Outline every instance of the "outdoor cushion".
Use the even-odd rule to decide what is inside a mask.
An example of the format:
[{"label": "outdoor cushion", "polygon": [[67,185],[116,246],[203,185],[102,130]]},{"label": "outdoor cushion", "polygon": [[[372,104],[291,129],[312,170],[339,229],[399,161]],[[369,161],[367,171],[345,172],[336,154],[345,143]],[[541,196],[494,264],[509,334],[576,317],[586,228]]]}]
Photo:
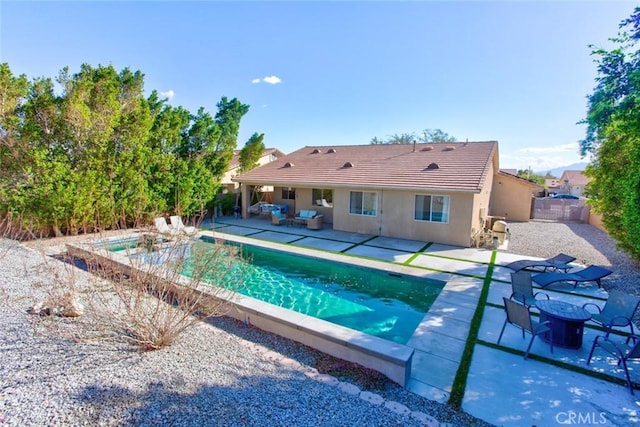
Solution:
[{"label": "outdoor cushion", "polygon": [[299,219],[311,219],[315,217],[317,213],[317,211],[313,210],[301,210],[299,214],[296,218]]}]

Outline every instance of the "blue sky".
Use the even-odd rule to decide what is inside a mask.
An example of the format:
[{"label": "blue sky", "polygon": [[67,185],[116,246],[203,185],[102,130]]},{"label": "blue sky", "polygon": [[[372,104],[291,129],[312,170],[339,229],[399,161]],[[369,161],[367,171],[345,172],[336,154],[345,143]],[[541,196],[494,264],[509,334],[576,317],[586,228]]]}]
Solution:
[{"label": "blue sky", "polygon": [[607,39],[616,35],[619,22],[629,16],[637,2],[628,1],[499,1],[321,2],[299,1],[174,2],[162,1],[117,2],[4,1],[0,2],[0,62],[8,62],[15,75],[24,73],[29,77],[55,77],[65,65],[75,74],[83,63],[143,71],[147,93],[155,89],[169,97],[172,105],[181,105],[194,113],[201,106],[214,114],[220,97],[237,98],[251,108],[242,121],[238,143],[240,148],[253,132],[265,133],[265,144],[287,153],[307,145],[368,144],[372,138],[439,128],[463,141],[499,140],[500,167],[542,171],[580,161],[577,142],[584,136],[584,126],[576,124],[586,115],[586,97],[595,86],[596,68],[589,45],[610,46]]}]

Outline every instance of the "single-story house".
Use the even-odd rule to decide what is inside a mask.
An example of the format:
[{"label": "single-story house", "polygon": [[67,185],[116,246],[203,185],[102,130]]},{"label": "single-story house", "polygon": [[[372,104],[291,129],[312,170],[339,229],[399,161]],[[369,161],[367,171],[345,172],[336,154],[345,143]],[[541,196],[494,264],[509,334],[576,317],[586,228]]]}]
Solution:
[{"label": "single-story house", "polygon": [[536,183],[501,170],[494,179],[490,202],[490,211],[492,215],[506,218],[512,221],[530,221],[533,201],[533,197],[541,193],[544,189]]},{"label": "single-story house", "polygon": [[242,187],[242,216],[248,217],[248,195],[250,186],[274,186],[273,204],[287,205],[289,212],[312,209],[323,215],[325,223],[330,223],[336,230],[465,246],[471,246],[471,236],[484,227],[487,216],[496,215],[519,221],[529,220],[531,189],[522,179],[499,173],[498,156],[498,141],[482,142],[349,145],[343,146],[307,146],[276,160],[234,178]]},{"label": "single-story house", "polygon": [[575,170],[565,170],[562,174],[559,180],[560,187],[558,192],[564,194],[571,194],[579,197],[583,196],[585,186],[589,183],[590,179],[584,175],[583,171]]},{"label": "single-story house", "polygon": [[554,194],[559,192],[561,186],[559,180],[554,178],[555,179],[545,179],[545,187],[548,192],[548,193],[552,193]]},{"label": "single-story house", "polygon": [[[240,150],[234,150],[234,154],[229,164],[228,170],[226,171],[221,180],[224,192],[235,192],[239,187],[238,183],[234,182],[232,178],[237,177],[240,166]],[[262,154],[258,161],[258,166],[266,164],[284,156],[284,153],[275,148],[266,148]]]}]

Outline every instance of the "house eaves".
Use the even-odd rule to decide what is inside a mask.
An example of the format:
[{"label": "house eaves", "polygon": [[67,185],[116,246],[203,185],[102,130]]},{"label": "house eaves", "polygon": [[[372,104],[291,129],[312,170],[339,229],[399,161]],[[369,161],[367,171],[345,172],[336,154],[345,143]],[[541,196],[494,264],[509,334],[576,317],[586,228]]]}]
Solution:
[{"label": "house eaves", "polygon": [[396,186],[381,184],[362,184],[334,183],[330,184],[323,182],[295,181],[242,181],[242,184],[254,186],[269,186],[299,188],[319,188],[330,189],[345,188],[349,189],[386,190],[415,191],[427,191],[453,193],[469,193],[476,194],[480,192],[480,189],[467,189],[443,188],[424,186]]},{"label": "house eaves", "polygon": [[523,184],[528,185],[532,187],[540,187],[540,185],[536,184],[536,183],[520,177],[501,170],[498,173],[499,176],[510,179],[515,180]]}]

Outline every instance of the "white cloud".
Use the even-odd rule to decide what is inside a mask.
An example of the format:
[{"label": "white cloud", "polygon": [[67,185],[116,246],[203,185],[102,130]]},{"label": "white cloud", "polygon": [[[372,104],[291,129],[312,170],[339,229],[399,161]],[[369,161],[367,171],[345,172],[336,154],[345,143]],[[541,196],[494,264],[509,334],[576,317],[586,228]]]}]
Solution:
[{"label": "white cloud", "polygon": [[500,152],[500,158],[499,160],[501,168],[531,169],[536,172],[543,172],[560,167],[568,166],[575,163],[584,162],[588,162],[590,158],[581,158],[577,152],[572,150],[536,152],[524,154],[519,149],[514,152]]},{"label": "white cloud", "polygon": [[581,162],[588,162],[590,158],[581,158],[579,152],[579,144],[577,142],[550,146],[534,146],[510,149],[506,147],[500,151],[500,167],[503,168],[531,169],[536,172],[543,172],[560,167],[562,167]]},{"label": "white cloud", "polygon": [[173,90],[170,89],[170,90],[162,92],[160,92],[160,96],[164,98],[172,99],[173,98],[175,94]]},{"label": "white cloud", "polygon": [[566,144],[548,147],[527,147],[519,149],[518,152],[525,153],[534,153],[538,154],[551,153],[566,153],[570,152],[573,153],[577,153],[579,148],[578,143],[569,143]]},{"label": "white cloud", "polygon": [[264,78],[263,79],[264,82],[271,84],[277,84],[281,83],[281,79],[278,77],[274,75],[270,76],[268,76]]},{"label": "white cloud", "polygon": [[262,82],[274,85],[277,84],[281,83],[281,79],[278,77],[274,75],[270,76],[266,76],[262,79],[258,78],[252,79],[251,83],[256,84]]}]

